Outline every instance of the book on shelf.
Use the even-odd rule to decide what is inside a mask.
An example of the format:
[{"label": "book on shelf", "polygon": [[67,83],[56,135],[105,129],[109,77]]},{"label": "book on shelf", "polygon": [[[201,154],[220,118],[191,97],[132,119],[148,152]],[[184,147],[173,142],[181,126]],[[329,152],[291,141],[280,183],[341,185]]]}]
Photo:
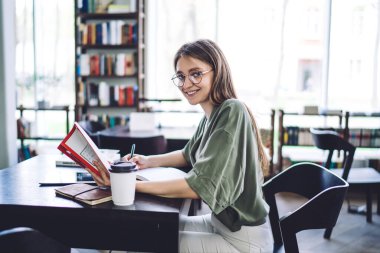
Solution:
[{"label": "book on shelf", "polygon": [[71,199],[90,205],[94,205],[110,201],[112,200],[112,196],[111,191],[109,187],[105,187],[105,188],[82,183],[76,183],[56,188],[55,191],[56,195],[59,196]]},{"label": "book on shelf", "polygon": [[126,13],[130,12],[130,6],[126,4],[122,5],[120,4],[110,4],[107,9],[108,13]]},{"label": "book on shelf", "polygon": [[137,28],[137,24],[130,23],[120,20],[114,20],[110,21],[86,24],[80,24],[78,28],[78,41],[83,45],[128,45],[132,46],[137,44],[137,34],[138,30]]},{"label": "book on shelf", "polygon": [[64,154],[66,155],[82,167],[90,169],[93,172],[98,175],[100,175],[100,173],[93,163],[94,159],[100,162],[106,167],[108,167],[109,163],[101,153],[96,145],[92,140],[81,127],[77,122],[74,122],[74,125],[71,130],[68,134],[62,141],[57,148]]}]

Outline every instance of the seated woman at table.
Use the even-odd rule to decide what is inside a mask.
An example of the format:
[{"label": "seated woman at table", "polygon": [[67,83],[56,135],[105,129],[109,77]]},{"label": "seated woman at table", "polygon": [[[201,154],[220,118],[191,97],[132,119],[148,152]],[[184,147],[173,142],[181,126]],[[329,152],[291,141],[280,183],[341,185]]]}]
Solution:
[{"label": "seated woman at table", "polygon": [[[261,186],[263,182],[263,170],[267,169],[268,163],[254,118],[251,112],[245,104],[237,99],[229,67],[224,55],[218,46],[210,40],[200,40],[183,45],[177,52],[174,61],[175,75],[171,79],[191,105],[200,105],[204,111],[204,115],[194,135],[183,149],[165,154],[148,156],[136,155],[130,160],[136,163],[140,169],[152,167],[180,167],[189,166],[193,167],[185,179],[161,181],[139,181],[136,185],[136,191],[156,195],[177,198],[184,198],[201,199],[210,207],[212,214],[198,216],[186,217],[183,231],[180,234],[180,252],[272,252],[273,242],[269,224],[267,220],[268,206],[263,198]],[[103,176],[92,174],[98,185],[110,185],[109,172],[99,163],[95,163]],[[129,160],[130,155],[124,157]]]}]

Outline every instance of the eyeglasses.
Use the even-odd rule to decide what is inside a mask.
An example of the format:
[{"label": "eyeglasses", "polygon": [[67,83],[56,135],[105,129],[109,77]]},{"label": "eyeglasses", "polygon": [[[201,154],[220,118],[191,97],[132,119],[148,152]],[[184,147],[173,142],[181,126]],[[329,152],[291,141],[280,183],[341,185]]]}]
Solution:
[{"label": "eyeglasses", "polygon": [[183,86],[185,82],[186,77],[187,75],[192,84],[198,84],[202,81],[202,77],[209,72],[210,72],[214,69],[209,69],[211,70],[203,71],[193,71],[188,74],[189,75],[180,74],[176,74],[170,79],[173,81],[174,85],[178,87],[182,87]]}]

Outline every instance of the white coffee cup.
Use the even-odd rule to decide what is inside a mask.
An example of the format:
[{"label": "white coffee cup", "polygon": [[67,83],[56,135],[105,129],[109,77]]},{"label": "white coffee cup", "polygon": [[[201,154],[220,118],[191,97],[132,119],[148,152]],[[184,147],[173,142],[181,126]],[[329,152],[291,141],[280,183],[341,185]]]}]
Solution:
[{"label": "white coffee cup", "polygon": [[135,163],[131,162],[122,162],[115,164],[111,165],[110,172],[112,199],[115,205],[122,206],[133,205],[135,197],[136,173],[137,169]]}]

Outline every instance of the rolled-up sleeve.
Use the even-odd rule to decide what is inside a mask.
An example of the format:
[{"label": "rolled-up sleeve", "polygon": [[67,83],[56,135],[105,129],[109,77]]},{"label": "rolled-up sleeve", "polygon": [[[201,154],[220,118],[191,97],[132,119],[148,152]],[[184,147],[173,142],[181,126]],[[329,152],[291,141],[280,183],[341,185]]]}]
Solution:
[{"label": "rolled-up sleeve", "polygon": [[213,132],[212,135],[208,138],[207,143],[201,151],[197,160],[193,165],[193,169],[188,174],[186,179],[190,187],[201,197],[203,201],[207,203],[211,210],[216,214],[218,214],[233,203],[235,202],[242,192],[244,187],[244,175],[245,171],[242,163],[241,154],[239,154],[235,144],[233,135],[223,129],[220,129]]}]

